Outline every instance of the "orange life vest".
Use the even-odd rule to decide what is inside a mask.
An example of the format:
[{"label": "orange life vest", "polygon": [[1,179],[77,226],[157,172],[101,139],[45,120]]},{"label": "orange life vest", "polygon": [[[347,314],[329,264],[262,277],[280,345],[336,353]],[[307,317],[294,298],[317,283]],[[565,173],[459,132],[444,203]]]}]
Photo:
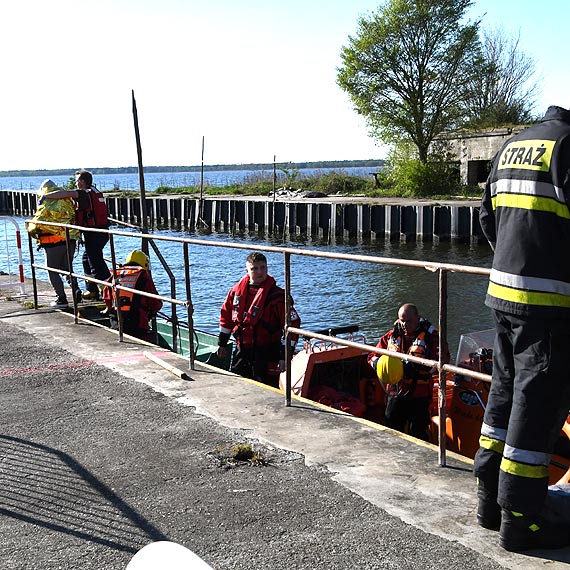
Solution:
[{"label": "orange life vest", "polygon": [[[426,321],[420,321],[420,331],[408,349],[406,353],[410,355],[422,358],[428,358],[427,351],[426,334],[436,334],[437,330],[430,324]],[[399,383],[400,387],[405,389],[413,386],[415,382],[424,384],[432,382],[432,372],[426,367],[419,365],[415,366],[416,379],[410,378],[405,378]],[[397,352],[403,352],[403,332],[399,334],[393,334],[388,342],[387,349]]]},{"label": "orange life vest", "polygon": [[59,235],[53,234],[40,234],[37,239],[39,242],[40,246],[51,244],[64,243],[67,241]]},{"label": "orange life vest", "polygon": [[[126,266],[116,271],[116,276],[114,282],[118,285],[131,288],[133,291],[118,290],[120,298],[122,312],[130,312],[133,306],[134,291],[141,276],[145,269],[139,266]],[[115,310],[117,307],[117,301],[115,291],[112,289],[112,306]]]}]

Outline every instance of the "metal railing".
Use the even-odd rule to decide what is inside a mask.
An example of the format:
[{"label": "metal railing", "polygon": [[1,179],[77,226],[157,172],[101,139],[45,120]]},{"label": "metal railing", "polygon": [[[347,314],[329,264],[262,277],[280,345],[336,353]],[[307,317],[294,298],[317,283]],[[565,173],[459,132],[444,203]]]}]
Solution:
[{"label": "metal railing", "polygon": [[15,255],[17,256],[18,272],[18,282],[7,282],[0,284],[0,287],[10,287],[14,285],[18,285],[20,289],[20,294],[25,295],[25,282],[23,266],[23,261],[21,239],[21,235],[18,223],[13,217],[7,216],[0,216],[0,221],[4,221],[4,243],[8,274],[12,275],[11,253],[13,255],[13,248],[9,238],[9,233],[7,229],[7,224],[9,223],[14,226]]},{"label": "metal railing", "polygon": [[[195,331],[192,318],[193,308],[191,297],[189,262],[189,245],[259,251],[280,254],[284,257],[285,294],[286,308],[285,345],[287,353],[285,363],[286,387],[285,391],[286,405],[291,406],[292,393],[291,382],[291,355],[292,348],[288,338],[292,334],[296,334],[359,349],[367,353],[384,354],[433,368],[438,371],[439,465],[446,466],[446,372],[457,373],[480,381],[491,382],[491,376],[465,368],[452,365],[445,362],[447,350],[439,349],[439,357],[437,361],[381,349],[374,346],[291,326],[291,256],[301,256],[416,268],[438,273],[438,286],[439,290],[438,313],[439,347],[447,347],[447,319],[448,273],[460,273],[489,276],[491,269],[464,265],[362,255],[337,253],[306,249],[273,246],[244,244],[187,238],[114,230],[99,230],[70,225],[41,222],[43,224],[64,227],[69,240],[69,229],[110,234],[109,238],[113,268],[117,267],[113,240],[115,236],[122,236],[144,240],[173,242],[182,244],[186,293],[186,300],[176,299],[174,294],[170,297],[135,291],[136,294],[159,299],[177,306],[185,307],[188,314],[189,334],[191,340]],[[85,279],[106,287],[110,283],[70,271],[57,271],[70,277]],[[191,349],[190,360],[190,370],[195,368],[195,355]],[[54,270],[34,263],[32,258],[32,273],[35,268]],[[78,322],[77,304],[74,298],[75,322]],[[117,290],[134,291],[129,288],[115,285]],[[37,307],[37,298],[34,273],[34,300]],[[31,237],[30,239],[30,253],[32,254]]]}]

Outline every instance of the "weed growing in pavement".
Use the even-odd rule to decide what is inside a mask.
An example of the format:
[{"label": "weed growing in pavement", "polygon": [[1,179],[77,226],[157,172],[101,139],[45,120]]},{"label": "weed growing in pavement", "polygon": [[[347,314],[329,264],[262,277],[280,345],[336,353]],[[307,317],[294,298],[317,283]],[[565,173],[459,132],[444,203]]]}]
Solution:
[{"label": "weed growing in pavement", "polygon": [[231,468],[241,465],[246,465],[263,466],[268,465],[267,459],[259,452],[254,450],[251,445],[247,444],[226,445],[219,446],[212,452],[208,454],[217,461],[219,467]]}]

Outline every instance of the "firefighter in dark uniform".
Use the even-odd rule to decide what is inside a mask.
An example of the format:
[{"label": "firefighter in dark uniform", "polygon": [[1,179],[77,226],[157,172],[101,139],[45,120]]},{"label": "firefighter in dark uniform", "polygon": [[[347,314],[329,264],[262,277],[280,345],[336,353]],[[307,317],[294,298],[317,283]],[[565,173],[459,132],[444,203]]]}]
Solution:
[{"label": "firefighter in dark uniform", "polygon": [[550,456],[570,407],[570,369],[567,357],[570,345],[570,192],[570,111],[551,105],[541,121],[507,141],[496,156],[485,189],[480,210],[480,220],[483,231],[494,250],[494,259],[485,303],[492,309],[496,327],[493,378],[481,432],[480,447],[475,457],[474,472],[478,479],[478,523],[487,528],[500,528],[500,545],[508,551],[520,551],[535,548],[558,548],[570,544],[570,530],[564,525],[546,521],[540,514],[548,489]]}]

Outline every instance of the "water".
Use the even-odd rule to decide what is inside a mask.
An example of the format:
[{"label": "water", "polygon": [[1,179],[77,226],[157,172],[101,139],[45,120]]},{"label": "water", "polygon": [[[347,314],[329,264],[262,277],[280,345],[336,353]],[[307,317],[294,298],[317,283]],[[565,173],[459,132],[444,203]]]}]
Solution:
[{"label": "water", "polygon": [[[204,185],[216,186],[220,187],[236,183],[273,178],[273,170],[228,170],[204,172]],[[167,186],[175,188],[194,186],[200,186],[201,172],[178,172],[176,173],[145,173],[145,190],[152,191],[161,186]],[[139,174],[106,174],[94,176],[94,181],[97,187],[103,191],[118,189],[125,190],[140,190]],[[48,176],[27,176],[25,177],[0,177],[0,190],[37,191],[42,182]],[[303,169],[299,170],[299,176],[310,176],[333,172],[341,172],[355,176],[370,177],[372,172],[378,171],[378,167],[353,167],[346,168]],[[66,185],[73,174],[73,170],[68,175],[58,176],[49,176],[58,186]],[[284,183],[285,175],[277,169],[278,183]]]},{"label": "water", "polygon": [[[438,314],[438,274],[423,269],[297,256],[291,256],[291,291],[304,328],[314,330],[357,323],[369,343],[375,344],[380,336],[390,328],[396,318],[399,306],[406,302],[416,303],[422,314],[437,326]],[[373,243],[346,241],[330,245],[315,239],[292,238],[288,243],[259,237],[234,237],[222,234],[201,236],[172,231],[159,231],[159,235],[200,238],[204,240],[242,243],[248,246],[247,250],[190,245],[190,274],[195,327],[217,333],[220,307],[229,288],[244,275],[246,255],[260,245],[297,247],[325,251],[490,267],[493,254],[488,246],[441,243]],[[448,336],[451,353],[455,353],[461,333],[492,328],[491,312],[484,305],[487,277],[453,273],[448,277]],[[157,241],[158,247],[177,277],[177,298],[185,298],[182,244]],[[151,255],[153,277],[160,293],[170,296],[170,281],[155,256]],[[283,254],[267,253],[269,271],[280,285],[284,284]],[[138,238],[116,237],[115,244],[117,258],[122,261],[130,250],[141,246]],[[0,224],[0,270],[7,271],[7,257],[2,237],[11,227]],[[26,276],[31,276],[23,219],[16,218],[20,225],[24,246],[23,256]],[[81,271],[80,257],[76,257],[74,265],[77,272]],[[34,252],[38,262],[43,262],[43,252]],[[38,277],[47,280],[47,273],[40,271]],[[185,312],[178,309],[179,318],[185,320]],[[110,258],[109,246],[104,253]],[[12,261],[11,273],[15,272]]]}]

